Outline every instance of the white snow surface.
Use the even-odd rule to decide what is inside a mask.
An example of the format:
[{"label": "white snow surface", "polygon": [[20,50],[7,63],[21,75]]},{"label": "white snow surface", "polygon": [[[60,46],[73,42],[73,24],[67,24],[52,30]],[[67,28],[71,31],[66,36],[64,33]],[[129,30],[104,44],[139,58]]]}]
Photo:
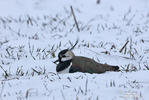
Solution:
[{"label": "white snow surface", "polygon": [[[0,100],[148,100],[149,96],[149,23],[149,0],[23,0],[0,0]],[[76,73],[71,73],[60,74],[56,73],[56,66],[53,62],[57,59],[58,54],[62,49],[70,48],[74,45],[78,38],[79,42],[73,51],[75,55],[89,57],[101,63],[106,63],[112,65],[119,65],[121,72],[107,72],[102,74]],[[72,6],[81,32],[78,32],[71,12],[70,6]],[[101,1],[98,5],[97,1]]]}]

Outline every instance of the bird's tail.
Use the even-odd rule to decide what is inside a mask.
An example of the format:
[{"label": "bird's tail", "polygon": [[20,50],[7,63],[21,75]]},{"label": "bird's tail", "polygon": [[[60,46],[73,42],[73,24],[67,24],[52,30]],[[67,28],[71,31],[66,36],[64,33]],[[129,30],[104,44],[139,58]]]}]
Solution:
[{"label": "bird's tail", "polygon": [[115,71],[119,71],[119,66],[111,66],[114,72]]}]

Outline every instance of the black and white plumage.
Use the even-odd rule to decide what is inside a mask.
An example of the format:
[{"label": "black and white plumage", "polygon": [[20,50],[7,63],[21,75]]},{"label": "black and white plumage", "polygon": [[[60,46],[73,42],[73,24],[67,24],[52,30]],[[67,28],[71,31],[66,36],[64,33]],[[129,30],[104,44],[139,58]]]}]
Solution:
[{"label": "black and white plumage", "polygon": [[63,50],[58,54],[58,60],[54,62],[59,62],[56,68],[56,70],[59,74],[60,73],[66,70],[67,70],[67,73],[81,72],[96,73],[103,73],[107,71],[118,71],[119,69],[119,67],[117,66],[113,66],[105,64],[103,64],[99,63],[92,59],[85,57],[79,56],[75,56],[73,52],[71,50],[67,49]]}]

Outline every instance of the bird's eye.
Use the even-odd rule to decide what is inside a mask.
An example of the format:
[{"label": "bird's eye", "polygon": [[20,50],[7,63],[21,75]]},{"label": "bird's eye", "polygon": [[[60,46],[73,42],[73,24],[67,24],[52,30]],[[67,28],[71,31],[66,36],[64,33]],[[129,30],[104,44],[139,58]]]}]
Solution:
[{"label": "bird's eye", "polygon": [[64,55],[62,55],[62,57],[67,57]]},{"label": "bird's eye", "polygon": [[61,59],[63,57],[67,57],[64,55],[60,55]]}]

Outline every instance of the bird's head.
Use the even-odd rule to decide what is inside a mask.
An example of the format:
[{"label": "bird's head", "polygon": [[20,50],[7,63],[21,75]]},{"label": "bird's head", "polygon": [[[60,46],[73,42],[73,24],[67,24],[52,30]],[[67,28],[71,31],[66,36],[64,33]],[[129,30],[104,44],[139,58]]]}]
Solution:
[{"label": "bird's head", "polygon": [[60,51],[58,55],[58,60],[61,64],[61,62],[65,62],[71,60],[72,60],[75,55],[74,54],[71,50],[67,49],[63,49],[65,50]]},{"label": "bird's head", "polygon": [[69,49],[65,49],[59,52],[58,57],[58,59],[53,63],[59,62],[60,63],[72,60],[75,55],[74,54],[72,51],[77,44],[79,40],[77,40],[74,46],[73,46]]}]

